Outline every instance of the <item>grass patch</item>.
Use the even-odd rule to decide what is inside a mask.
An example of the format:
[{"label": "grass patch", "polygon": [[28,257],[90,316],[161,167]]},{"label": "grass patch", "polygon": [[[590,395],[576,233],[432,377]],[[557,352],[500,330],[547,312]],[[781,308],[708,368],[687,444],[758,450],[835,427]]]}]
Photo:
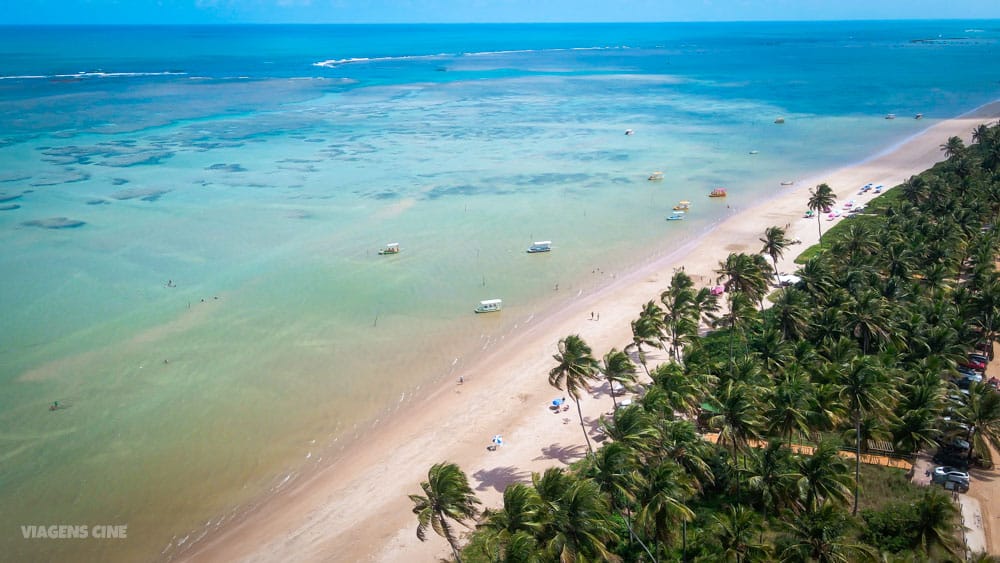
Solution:
[{"label": "grass patch", "polygon": [[831,247],[844,238],[848,225],[859,223],[867,223],[867,226],[872,228],[883,220],[884,213],[889,208],[897,204],[902,198],[902,190],[891,189],[871,200],[865,206],[865,212],[859,215],[849,216],[821,234],[821,243],[810,247],[803,251],[793,262],[800,265],[804,264],[810,259]]}]

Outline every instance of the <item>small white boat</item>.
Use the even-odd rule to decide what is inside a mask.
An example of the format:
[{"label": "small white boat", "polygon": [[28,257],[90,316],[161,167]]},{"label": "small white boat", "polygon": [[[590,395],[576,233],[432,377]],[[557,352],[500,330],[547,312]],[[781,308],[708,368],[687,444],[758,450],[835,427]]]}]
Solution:
[{"label": "small white boat", "polygon": [[536,241],[527,249],[527,253],[538,253],[547,252],[551,251],[551,241]]},{"label": "small white boat", "polygon": [[400,247],[399,243],[389,243],[377,253],[380,255],[387,255],[398,254],[400,251]]},{"label": "small white boat", "polygon": [[774,120],[775,125],[776,124],[783,124],[785,123],[785,119],[783,117],[779,117]]},{"label": "small white boat", "polygon": [[502,310],[502,299],[481,300],[479,304],[475,309],[475,313],[481,313],[498,312]]},{"label": "small white boat", "polygon": [[659,171],[654,171],[648,178],[649,181],[659,181],[663,180],[664,177],[663,172]]},{"label": "small white boat", "polygon": [[684,220],[685,216],[682,212],[676,212],[666,218],[667,221],[671,221]]},{"label": "small white boat", "polygon": [[923,114],[921,113],[917,113],[913,118],[918,120],[923,118]]},{"label": "small white boat", "polygon": [[750,156],[751,155],[755,155],[759,154],[759,151],[757,150],[753,150],[749,151]]},{"label": "small white boat", "polygon": [[890,120],[895,119],[895,114],[890,113],[885,116],[885,119]]},{"label": "small white boat", "polygon": [[786,186],[790,186],[794,184],[794,181],[783,181],[779,183],[781,184],[779,185]]},{"label": "small white boat", "polygon": [[634,133],[633,129],[626,129],[625,131],[625,135],[630,136],[634,134]]}]

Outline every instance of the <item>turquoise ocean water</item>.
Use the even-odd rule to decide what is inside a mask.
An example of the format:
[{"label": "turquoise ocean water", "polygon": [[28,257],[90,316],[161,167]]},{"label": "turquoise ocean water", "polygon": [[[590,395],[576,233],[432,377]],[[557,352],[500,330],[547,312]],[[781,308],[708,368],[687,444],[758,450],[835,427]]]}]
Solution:
[{"label": "turquoise ocean water", "polygon": [[[780,182],[862,159],[938,122],[1000,97],[1000,21],[839,22],[835,23],[4,28],[0,30],[0,502],[0,550],[15,560],[145,560],[169,557],[249,504],[335,457],[342,446],[429,388],[462,375],[476,358],[546,310],[600,287],[612,274],[668,253],[726,216],[726,205],[744,208],[775,194]],[[128,525],[127,540],[24,540],[21,525]],[[504,313],[484,317],[471,314],[479,299],[503,297]],[[667,223],[663,219],[681,198],[695,201],[687,221]],[[523,250],[541,238],[555,241],[551,254],[528,256]],[[401,242],[403,254],[380,258],[376,251],[387,242]],[[726,203],[704,197],[717,185],[730,188]],[[653,170],[665,173],[663,182],[646,181]]]}]

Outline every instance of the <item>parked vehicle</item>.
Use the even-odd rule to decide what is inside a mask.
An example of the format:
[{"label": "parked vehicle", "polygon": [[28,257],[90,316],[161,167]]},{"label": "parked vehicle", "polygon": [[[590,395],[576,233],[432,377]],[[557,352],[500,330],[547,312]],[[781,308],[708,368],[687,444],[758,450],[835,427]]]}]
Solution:
[{"label": "parked vehicle", "polygon": [[969,359],[981,363],[985,366],[989,361],[988,357],[982,354],[973,353],[968,355]]},{"label": "parked vehicle", "polygon": [[933,460],[935,463],[946,464],[960,470],[968,468],[968,461],[965,453],[949,450],[941,449],[933,456]]},{"label": "parked vehicle", "polygon": [[934,469],[934,476],[943,478],[948,477],[954,477],[957,479],[963,479],[968,482],[970,478],[969,473],[952,466],[940,466]]},{"label": "parked vehicle", "polygon": [[975,361],[975,360],[970,359],[965,361],[958,364],[960,367],[964,367],[979,371],[985,370],[986,364],[982,362]]}]

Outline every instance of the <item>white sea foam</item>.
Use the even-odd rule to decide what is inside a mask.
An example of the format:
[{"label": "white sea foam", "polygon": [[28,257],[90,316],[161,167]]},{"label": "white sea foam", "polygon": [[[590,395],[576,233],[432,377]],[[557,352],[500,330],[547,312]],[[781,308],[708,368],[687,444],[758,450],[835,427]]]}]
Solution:
[{"label": "white sea foam", "polygon": [[0,80],[19,80],[37,79],[60,80],[78,80],[96,78],[125,78],[144,77],[167,76],[186,76],[187,72],[173,71],[151,72],[115,72],[93,71],[81,71],[76,73],[66,74],[38,75],[18,75],[0,76]]}]

